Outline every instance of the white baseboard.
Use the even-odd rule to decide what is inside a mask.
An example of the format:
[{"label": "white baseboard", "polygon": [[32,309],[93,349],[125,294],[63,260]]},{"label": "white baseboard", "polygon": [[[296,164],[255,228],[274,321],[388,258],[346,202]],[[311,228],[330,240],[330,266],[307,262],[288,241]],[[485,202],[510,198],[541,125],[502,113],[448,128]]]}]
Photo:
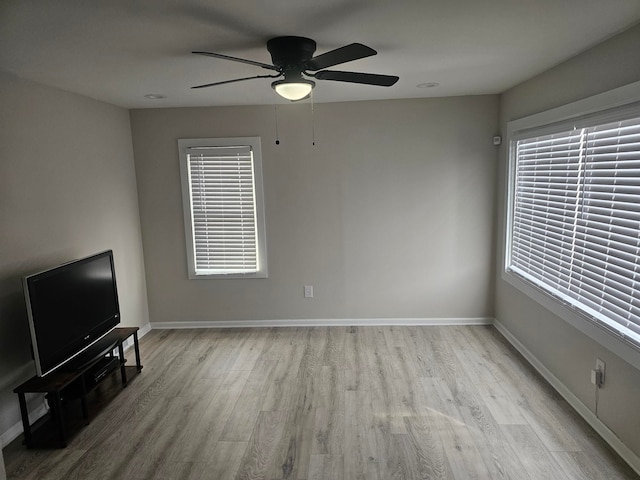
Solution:
[{"label": "white baseboard", "polygon": [[[30,362],[17,369],[9,376],[3,379],[0,385],[0,391],[11,391],[27,379],[33,376],[36,371],[34,362]],[[21,421],[12,426],[0,435],[0,449],[7,445],[23,432]],[[33,422],[46,413],[44,406],[43,405],[28,414]],[[17,402],[17,395],[16,397],[16,404]]]},{"label": "white baseboard", "polygon": [[495,319],[494,326],[525,358],[578,413],[623,459],[632,468],[640,475],[640,458],[632,451],[572,392],[549,370],[499,321]]},{"label": "white baseboard", "polygon": [[[149,332],[150,332],[152,328],[150,323],[148,323],[138,329],[138,337],[139,339],[143,337]],[[129,337],[128,339],[123,342],[123,346],[125,352],[126,351],[132,347],[134,343],[133,337]]]},{"label": "white baseboard", "polygon": [[19,385],[26,380],[30,378],[36,374],[36,370],[35,365],[32,361],[23,365],[15,370],[8,376],[2,379],[0,386],[0,391],[11,390]]},{"label": "white baseboard", "polygon": [[150,322],[139,328],[138,335],[139,339],[140,338],[144,337],[147,333],[151,331],[152,328]]},{"label": "white baseboard", "polygon": [[360,318],[358,319],[294,319],[260,320],[214,321],[151,322],[151,329],[182,329],[205,328],[248,328],[271,327],[303,327],[326,326],[435,326],[458,325],[493,325],[493,318],[378,318],[374,319],[368,318]]},{"label": "white baseboard", "polygon": [[[29,362],[20,368],[9,378],[3,381],[1,387],[1,391],[7,389],[11,389],[30,378],[35,374],[35,368],[33,363]],[[0,449],[3,448],[24,432],[21,420],[0,435]],[[32,424],[47,413],[49,412],[42,401],[40,406],[29,410],[30,423]],[[151,324],[147,323],[138,330],[138,338],[141,338],[151,330]],[[133,346],[133,339],[131,338],[123,343],[125,351]]]},{"label": "white baseboard", "polygon": [[[16,423],[0,436],[0,448],[4,448],[6,446],[23,433],[23,428],[21,420],[20,422]],[[36,421],[43,416],[48,413],[48,409],[44,406],[44,400],[41,405],[29,411],[30,424],[32,424]]]}]

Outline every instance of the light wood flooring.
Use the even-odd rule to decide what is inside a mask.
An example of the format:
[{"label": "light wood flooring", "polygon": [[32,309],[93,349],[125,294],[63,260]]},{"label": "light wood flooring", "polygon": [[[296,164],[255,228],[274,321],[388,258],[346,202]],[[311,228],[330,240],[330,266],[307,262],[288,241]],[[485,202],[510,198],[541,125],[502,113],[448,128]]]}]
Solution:
[{"label": "light wood flooring", "polygon": [[141,340],[143,371],[90,424],[74,436],[66,449],[26,451],[18,439],[4,449],[8,479],[190,479],[403,480],[422,479],[611,480],[639,478],[513,349],[493,327],[467,327],[338,327],[152,331]]}]

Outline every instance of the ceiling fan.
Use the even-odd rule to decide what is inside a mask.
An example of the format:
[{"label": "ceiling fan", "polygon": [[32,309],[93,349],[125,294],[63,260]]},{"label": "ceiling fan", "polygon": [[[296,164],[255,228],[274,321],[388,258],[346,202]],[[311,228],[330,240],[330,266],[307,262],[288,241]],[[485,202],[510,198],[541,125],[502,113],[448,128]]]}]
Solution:
[{"label": "ceiling fan", "polygon": [[292,101],[300,100],[308,97],[315,85],[314,81],[303,77],[303,75],[319,80],[328,80],[389,87],[394,85],[400,77],[394,76],[365,73],[325,70],[326,68],[378,54],[374,49],[359,43],[353,43],[313,57],[316,47],[316,42],[308,38],[293,36],[283,36],[270,39],[267,43],[267,49],[271,55],[273,65],[217,53],[194,51],[195,54],[239,62],[256,66],[277,72],[271,75],[259,75],[205,84],[192,87],[196,89],[260,78],[285,78],[272,82],[272,87],[281,96]]}]

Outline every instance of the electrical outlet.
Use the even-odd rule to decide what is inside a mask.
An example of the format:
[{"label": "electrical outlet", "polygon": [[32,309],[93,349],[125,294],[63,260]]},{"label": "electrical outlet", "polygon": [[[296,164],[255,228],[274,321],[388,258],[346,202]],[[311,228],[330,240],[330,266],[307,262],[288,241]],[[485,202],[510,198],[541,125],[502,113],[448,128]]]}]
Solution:
[{"label": "electrical outlet", "polygon": [[596,366],[595,370],[600,372],[600,382],[598,386],[601,388],[604,385],[605,381],[605,373],[606,365],[604,361],[598,358],[596,360]]},{"label": "electrical outlet", "polygon": [[313,293],[313,286],[311,285],[305,285],[304,288],[304,297],[307,298],[313,298],[314,294]]}]

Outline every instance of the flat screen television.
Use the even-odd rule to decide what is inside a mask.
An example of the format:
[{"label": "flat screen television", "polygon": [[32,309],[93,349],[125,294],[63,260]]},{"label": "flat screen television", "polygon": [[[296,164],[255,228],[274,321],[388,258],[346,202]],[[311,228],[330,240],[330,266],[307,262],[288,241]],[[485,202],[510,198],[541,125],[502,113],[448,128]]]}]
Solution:
[{"label": "flat screen television", "polygon": [[113,251],[109,250],[85,258],[67,263],[23,278],[23,285],[27,309],[34,358],[38,376],[44,376],[84,352],[118,325],[120,321],[120,315],[113,255]]}]

